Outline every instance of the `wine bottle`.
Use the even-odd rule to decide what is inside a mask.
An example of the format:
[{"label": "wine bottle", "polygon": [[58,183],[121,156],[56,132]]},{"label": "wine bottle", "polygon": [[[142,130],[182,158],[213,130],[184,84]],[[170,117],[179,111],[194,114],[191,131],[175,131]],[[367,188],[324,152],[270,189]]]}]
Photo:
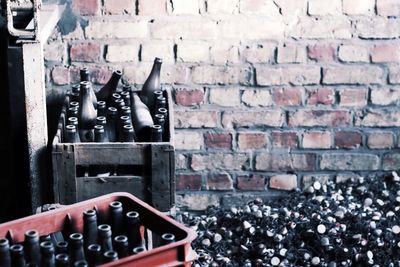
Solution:
[{"label": "wine bottle", "polygon": [[131,250],[136,247],[144,245],[142,243],[142,241],[140,231],[140,217],[138,212],[135,211],[131,211],[126,213],[125,220],[125,232],[128,238],[130,251]]},{"label": "wine bottle", "polygon": [[41,262],[41,266],[44,267],[54,267],[55,265],[55,254],[54,256],[55,250],[53,244],[52,245],[51,241],[45,241],[40,243],[40,248],[42,257]]},{"label": "wine bottle", "polygon": [[121,106],[120,115],[121,116],[126,115],[130,117],[131,117],[131,110],[130,106],[126,106],[126,105],[122,107]]},{"label": "wine bottle", "polygon": [[89,266],[97,266],[101,264],[102,263],[102,259],[101,246],[97,244],[92,244],[87,247],[88,255],[87,259],[88,261]]},{"label": "wine bottle", "polygon": [[56,249],[55,247],[56,254],[68,254],[69,252],[69,245],[67,241],[61,241],[56,244]]},{"label": "wine bottle", "polygon": [[157,96],[155,104],[155,109],[153,111],[154,113],[152,114],[156,114],[159,109],[162,108],[166,108],[167,106],[166,98],[165,97],[161,95],[162,96]]},{"label": "wine bottle", "polygon": [[80,138],[76,129],[76,126],[74,125],[68,125],[66,126],[65,137],[65,143],[78,143],[80,142]]},{"label": "wine bottle", "polygon": [[25,232],[24,247],[26,256],[26,260],[27,264],[35,264],[39,267],[41,260],[39,241],[39,235],[37,231],[35,230],[27,230],[29,231]]},{"label": "wine bottle", "polygon": [[74,267],[88,267],[88,264],[86,260],[79,260],[74,262]]},{"label": "wine bottle", "polygon": [[97,229],[97,215],[96,210],[91,209],[83,212],[83,230],[84,246],[87,247],[92,244],[98,243],[97,242],[97,238],[98,234]]},{"label": "wine bottle", "polygon": [[101,246],[102,250],[102,251],[106,251],[113,250],[112,241],[112,231],[110,225],[104,224],[98,226],[98,235],[99,245]]},{"label": "wine bottle", "polygon": [[104,258],[104,262],[106,263],[116,261],[118,260],[118,256],[117,252],[110,250],[105,252],[104,252],[103,256]]},{"label": "wine bottle", "polygon": [[153,125],[152,128],[151,138],[151,142],[160,142],[164,141],[162,139],[163,135],[162,128],[160,125]]},{"label": "wine bottle", "polygon": [[104,143],[105,142],[109,142],[109,138],[108,140],[105,130],[104,125],[95,125],[94,130],[94,142]]},{"label": "wine bottle", "polygon": [[114,244],[115,250],[118,254],[118,258],[122,258],[128,256],[128,247],[129,245],[127,236],[123,235],[119,235],[114,238]]},{"label": "wine bottle", "polygon": [[122,137],[121,141],[124,142],[134,142],[135,140],[135,134],[134,129],[132,125],[128,124],[129,125],[123,125],[122,133]]},{"label": "wine bottle", "polygon": [[69,107],[67,111],[67,115],[68,119],[70,117],[76,117],[78,116],[79,108],[80,107]]},{"label": "wine bottle", "polygon": [[102,116],[106,116],[107,112],[106,102],[104,101],[98,101],[97,104],[97,115],[98,117]]},{"label": "wine bottle", "polygon": [[109,208],[110,224],[114,236],[116,236],[120,235],[123,231],[123,210],[122,203],[118,201],[114,201],[109,204]]},{"label": "wine bottle", "polygon": [[130,91],[124,91],[120,93],[122,99],[123,99],[126,106],[130,106],[131,104],[130,95]]},{"label": "wine bottle", "polygon": [[110,142],[116,142],[117,140],[117,119],[118,113],[117,109],[113,107],[109,107],[108,109],[107,116],[106,120],[107,120],[106,130],[108,138]]},{"label": "wine bottle", "polygon": [[117,70],[113,72],[111,77],[107,83],[96,93],[96,96],[99,101],[105,101],[109,106],[111,98],[112,94],[116,92],[118,85],[122,75],[122,72],[118,70]]},{"label": "wine bottle", "polygon": [[[80,77],[81,83],[84,82],[91,82],[90,79],[90,73],[88,68],[87,67],[83,67],[80,71]],[[92,87],[90,87],[90,97],[92,100],[93,104],[96,109],[97,106],[97,98]]]},{"label": "wine bottle", "polygon": [[165,120],[165,116],[163,114],[157,113],[159,114],[155,114],[154,119],[154,124],[159,125],[162,127],[164,133]]},{"label": "wine bottle", "polygon": [[55,256],[55,261],[56,267],[68,267],[70,266],[70,262],[68,254],[64,253],[60,253]]},{"label": "wine bottle", "polygon": [[132,92],[131,97],[131,104],[132,120],[136,136],[137,136],[139,142],[140,141],[150,141],[151,133],[151,127],[154,125],[152,117],[148,107],[144,104],[136,93]]},{"label": "wine bottle", "polygon": [[160,90],[161,89],[160,82],[160,71],[161,69],[162,59],[158,58],[155,58],[153,66],[151,71],[143,86],[141,91],[140,92],[140,97],[143,103],[146,104],[149,109],[149,110],[153,110],[155,105],[154,104],[154,91]]},{"label": "wine bottle", "polygon": [[137,246],[139,247],[134,247],[132,250],[132,254],[135,255],[146,251],[145,247],[141,246]]},{"label": "wine bottle", "polygon": [[113,93],[111,97],[111,100],[109,104],[109,107],[113,107],[117,108],[117,100],[121,99],[121,95],[118,93]]},{"label": "wine bottle", "polygon": [[91,101],[90,96],[90,91],[91,87],[89,82],[81,82],[80,106],[78,115],[79,127],[79,135],[82,142],[89,142],[93,141],[93,128],[95,124],[97,116],[97,112],[94,107]]},{"label": "wine bottle", "polygon": [[23,246],[19,244],[15,244],[10,247],[11,261],[13,267],[25,267],[26,264],[24,254],[24,248]]},{"label": "wine bottle", "polygon": [[73,262],[74,262],[85,259],[85,255],[83,245],[83,235],[79,233],[74,233],[69,236],[70,240],[69,245],[70,243],[70,253],[71,257],[70,261]]},{"label": "wine bottle", "polygon": [[104,116],[98,116],[96,119],[96,125],[101,125],[105,127],[106,127],[107,123],[106,117]]},{"label": "wine bottle", "polygon": [[9,267],[11,266],[11,263],[10,248],[8,239],[4,238],[1,238],[0,241],[0,266]]}]

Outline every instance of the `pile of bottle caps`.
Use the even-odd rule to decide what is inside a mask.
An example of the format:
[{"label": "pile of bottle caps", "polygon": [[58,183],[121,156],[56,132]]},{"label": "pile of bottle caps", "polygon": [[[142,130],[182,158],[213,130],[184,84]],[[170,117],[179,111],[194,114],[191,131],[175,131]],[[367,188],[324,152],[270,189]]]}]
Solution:
[{"label": "pile of bottle caps", "polygon": [[355,177],[341,183],[328,182],[324,184],[317,180],[302,192],[298,191],[291,193],[283,198],[266,203],[258,198],[240,207],[232,207],[227,211],[210,206],[205,215],[197,216],[187,213],[181,213],[177,218],[198,232],[198,239],[192,244],[199,256],[194,266],[327,266],[400,266],[400,177],[394,172],[391,174],[379,177]]}]

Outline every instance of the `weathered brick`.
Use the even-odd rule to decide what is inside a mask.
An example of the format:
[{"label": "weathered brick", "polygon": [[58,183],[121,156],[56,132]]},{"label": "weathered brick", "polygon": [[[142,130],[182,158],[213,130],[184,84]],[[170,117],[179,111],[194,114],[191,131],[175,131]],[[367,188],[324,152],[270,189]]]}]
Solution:
[{"label": "weathered brick", "polygon": [[248,106],[253,107],[258,107],[258,106],[262,107],[266,106],[270,106],[273,104],[272,100],[272,96],[270,91],[265,89],[255,89],[253,90],[248,89],[244,90],[241,98],[242,102]]},{"label": "weathered brick", "polygon": [[216,111],[204,111],[206,110],[198,111],[194,110],[190,111],[186,110],[174,110],[175,128],[212,128],[217,127],[217,117],[218,115]]},{"label": "weathered brick", "polygon": [[284,115],[281,111],[277,110],[264,110],[262,111],[224,111],[222,118],[222,123],[225,128],[255,127],[266,126],[279,127],[283,125],[284,121]]},{"label": "weathered brick", "polygon": [[138,44],[134,45],[128,44],[124,44],[126,45],[108,45],[107,47],[106,60],[109,62],[130,62],[134,61],[134,62],[138,61],[139,46]]},{"label": "weathered brick", "polygon": [[308,13],[311,15],[323,16],[326,15],[337,15],[341,14],[342,10],[342,1],[340,0],[333,0],[328,2],[324,1],[316,0],[309,0],[308,3]]},{"label": "weathered brick", "polygon": [[296,132],[273,132],[271,133],[272,145],[275,147],[280,147],[297,148],[298,146],[298,137]]},{"label": "weathered brick", "polygon": [[262,86],[279,85],[289,84],[296,85],[305,85],[318,84],[320,81],[320,67],[316,66],[301,67],[297,66],[289,67],[281,67],[261,66],[261,65],[256,67],[256,78],[257,84]]},{"label": "weathered brick", "polygon": [[172,13],[175,14],[199,14],[199,1],[197,0],[173,0],[169,2],[172,6]]},{"label": "weathered brick", "polygon": [[209,18],[204,16],[192,17],[188,21],[185,16],[179,16],[171,18],[163,18],[155,19],[150,25],[150,29],[153,39],[190,40],[205,40],[216,39],[218,35],[218,30],[217,23]]},{"label": "weathered brick", "polygon": [[334,171],[343,170],[353,171],[372,170],[378,170],[379,166],[379,157],[376,155],[368,154],[346,153],[325,153],[327,154],[322,154],[321,158],[320,165],[321,170],[336,170]]},{"label": "weathered brick", "polygon": [[146,20],[128,21],[104,20],[102,21],[89,21],[89,25],[85,29],[86,36],[90,39],[100,39],[125,38],[146,38],[148,33],[148,23]]},{"label": "weathered brick", "polygon": [[333,105],[335,100],[335,93],[333,89],[331,88],[319,88],[315,89],[311,89],[307,90],[308,97],[307,102],[306,100],[307,105]]},{"label": "weathered brick", "polygon": [[163,66],[160,79],[163,83],[168,84],[187,84],[189,80],[190,69],[186,66],[181,64],[169,64]]},{"label": "weathered brick", "polygon": [[339,47],[338,56],[339,60],[340,60],[344,62],[369,62],[369,54],[368,50],[365,46],[357,45],[342,45],[340,46]]},{"label": "weathered brick", "polygon": [[104,10],[106,14],[118,15],[121,14],[134,14],[135,12],[135,1],[133,0],[104,0]]},{"label": "weathered brick", "polygon": [[232,44],[232,43],[219,42],[212,45],[210,49],[210,58],[212,63],[220,64],[231,63],[235,63],[239,62],[239,50],[237,46]]},{"label": "weathered brick", "polygon": [[398,153],[392,152],[384,155],[382,159],[382,168],[387,171],[390,170],[394,170],[396,171],[400,169],[400,154]]},{"label": "weathered brick", "polygon": [[335,146],[338,148],[357,148],[361,146],[362,144],[362,136],[360,132],[352,131],[338,131],[337,133],[336,131],[334,138]]},{"label": "weathered brick", "polygon": [[73,44],[70,49],[70,57],[72,61],[87,62],[96,62],[100,60],[101,56],[101,48],[99,44],[97,43],[81,43],[77,44]]},{"label": "weathered brick", "polygon": [[203,103],[204,99],[204,90],[202,89],[194,89],[180,88],[176,88],[175,91],[175,100],[178,105],[187,106],[199,105]]},{"label": "weathered brick", "polygon": [[180,207],[191,210],[197,211],[201,211],[206,210],[209,205],[213,205],[214,206],[219,207],[220,203],[220,199],[219,195],[215,194],[203,194],[195,193],[189,194],[185,193],[187,194],[178,195],[176,200],[178,208],[179,207]]},{"label": "weathered brick", "polygon": [[52,43],[44,45],[44,58],[46,61],[63,62],[63,61],[65,57],[65,52],[66,50],[64,45],[60,43]]},{"label": "weathered brick", "polygon": [[68,67],[64,66],[57,66],[53,67],[51,74],[53,82],[57,85],[66,85],[70,83],[70,70]]},{"label": "weathered brick", "polygon": [[204,155],[200,154],[192,154],[191,168],[195,171],[210,170],[245,170],[249,169],[250,163],[249,154],[239,153],[232,154],[224,153],[209,153]]},{"label": "weathered brick", "polygon": [[248,175],[246,176],[238,176],[237,179],[237,187],[239,190],[250,191],[264,191],[265,189],[265,177],[264,177],[260,175]]},{"label": "weathered brick", "polygon": [[314,149],[328,149],[332,147],[332,135],[330,132],[324,131],[308,131],[303,134],[302,146],[303,148]]},{"label": "weathered brick", "polygon": [[382,149],[393,148],[394,146],[394,136],[392,132],[373,132],[369,134],[368,135],[368,147],[371,149]]},{"label": "weathered brick", "polygon": [[182,41],[177,44],[177,59],[178,61],[187,62],[208,62],[209,60],[209,46],[207,42],[197,41]]},{"label": "weathered brick", "polygon": [[274,3],[280,8],[280,12],[288,22],[293,20],[293,17],[296,17],[301,15],[305,15],[306,11],[307,4],[307,0],[275,0]]},{"label": "weathered brick", "polygon": [[[80,21],[77,21],[74,29],[71,29],[71,32],[65,33],[62,34],[62,38],[65,40],[78,40],[80,41],[85,39],[84,32],[84,31],[82,27],[79,22]],[[58,30],[57,27],[56,29]],[[54,31],[57,32],[59,31]]]},{"label": "weathered brick", "polygon": [[327,184],[330,178],[329,175],[325,175],[321,174],[322,175],[304,175],[302,179],[302,188],[303,190],[308,188],[313,185],[314,182],[317,181],[321,183],[319,184],[325,185]]},{"label": "weathered brick", "polygon": [[239,1],[237,0],[214,0],[212,1],[208,1],[207,4],[207,12],[213,14],[236,14],[238,11]]},{"label": "weathered brick", "polygon": [[[98,84],[104,84],[108,82],[112,75],[113,69],[107,66],[97,66],[93,67],[90,67],[89,70],[91,74],[91,79],[93,83]],[[79,79],[80,81],[78,69],[75,74],[75,72],[72,72],[71,76],[71,80],[75,79],[73,77],[73,76],[77,77],[75,78],[78,83]]]},{"label": "weathered brick", "polygon": [[279,45],[277,52],[277,63],[302,63],[306,61],[306,52],[305,47],[301,46],[302,45],[290,44],[284,44],[280,46]]},{"label": "weathered brick", "polygon": [[350,15],[352,15],[373,14],[375,9],[375,0],[343,0],[343,13]]},{"label": "weathered brick", "polygon": [[311,17],[306,17],[300,18],[298,23],[289,28],[287,32],[288,37],[299,39],[324,39],[322,38],[331,39],[349,39],[352,37],[351,28],[351,23],[349,19],[343,16],[327,16],[319,18]]},{"label": "weathered brick", "polygon": [[306,153],[302,154],[284,153],[260,153],[256,155],[255,162],[255,169],[262,171],[311,171],[315,169],[316,160],[316,156],[314,154]]},{"label": "weathered brick", "polygon": [[375,66],[341,66],[339,67],[329,67],[323,68],[323,76],[322,80],[324,84],[382,84],[384,81],[384,72],[382,68]]},{"label": "weathered brick", "polygon": [[100,9],[99,1],[97,0],[88,0],[84,1],[78,0],[72,0],[72,10],[76,13],[82,15],[95,15],[99,13]]},{"label": "weathered brick", "polygon": [[270,188],[275,189],[283,190],[287,191],[291,191],[296,189],[297,187],[297,176],[293,174],[282,174],[280,175],[275,175],[270,177],[269,186]]},{"label": "weathered brick", "polygon": [[308,57],[313,60],[317,61],[318,62],[333,62],[335,59],[335,53],[337,48],[335,45],[331,44],[314,44],[316,45],[308,46],[307,49]]},{"label": "weathered brick", "polygon": [[276,46],[274,44],[270,43],[261,43],[256,45],[250,46],[246,46],[246,47],[242,53],[244,58],[246,62],[253,63],[269,63],[274,62]]},{"label": "weathered brick", "polygon": [[389,83],[392,84],[400,84],[400,66],[398,65],[390,65],[389,68]]},{"label": "weathered brick", "polygon": [[240,92],[238,88],[226,88],[228,89],[222,88],[211,88],[210,91],[209,97],[211,105],[212,104],[214,104],[225,107],[235,107],[240,106]]},{"label": "weathered brick", "polygon": [[303,95],[304,93],[302,88],[295,88],[287,87],[289,88],[284,88],[274,89],[272,92],[273,96],[273,100],[276,105],[283,106],[297,106],[302,104]]},{"label": "weathered brick", "polygon": [[375,45],[371,52],[371,58],[372,62],[378,63],[387,62],[399,62],[400,60],[400,51],[399,53],[400,46],[395,44],[381,44],[379,45]]},{"label": "weathered brick", "polygon": [[202,179],[201,175],[195,174],[178,174],[176,177],[176,190],[201,190],[202,184]]},{"label": "weathered brick", "polygon": [[377,11],[379,15],[386,16],[400,16],[400,2],[396,0],[377,0],[376,5],[377,3]]},{"label": "weathered brick", "polygon": [[146,62],[154,62],[155,57],[163,58],[163,62],[174,63],[175,59],[174,58],[174,54],[173,49],[174,47],[172,42],[165,40],[159,41],[161,40],[150,40],[152,41],[148,41],[142,42],[141,47],[141,61]]},{"label": "weathered brick", "polygon": [[176,152],[175,162],[175,166],[177,170],[187,170],[188,168],[188,156],[180,153]]},{"label": "weathered brick", "polygon": [[266,147],[268,143],[268,139],[266,134],[265,133],[257,132],[240,132],[238,135],[238,146],[240,150],[253,149],[251,150],[257,149],[261,149]]},{"label": "weathered brick", "polygon": [[136,65],[134,66],[131,64],[127,66],[124,67],[123,76],[123,77],[128,83],[135,84],[143,84],[147,78],[151,70],[152,64],[150,63],[144,63],[146,64],[141,63],[140,65]]},{"label": "weathered brick", "polygon": [[231,149],[232,147],[232,134],[230,133],[221,133],[209,132],[204,134],[204,139],[205,147],[208,148],[216,148]]},{"label": "weathered brick", "polygon": [[250,14],[265,15],[269,17],[276,17],[280,16],[279,9],[272,1],[249,0],[241,0],[240,3],[240,13],[246,14]]},{"label": "weathered brick", "polygon": [[400,89],[388,88],[379,88],[381,89],[373,88],[375,89],[371,89],[371,103],[375,105],[392,105],[398,103],[400,100]]},{"label": "weathered brick", "polygon": [[164,15],[168,12],[166,6],[167,0],[154,0],[150,1],[146,0],[138,0],[138,10],[139,15],[152,15],[150,16]]},{"label": "weathered brick", "polygon": [[232,179],[230,175],[226,173],[215,173],[217,174],[212,173],[214,174],[209,174],[207,177],[206,186],[207,190],[214,190],[223,191],[232,190],[233,188],[233,183]]},{"label": "weathered brick", "polygon": [[199,150],[203,148],[203,136],[200,132],[188,131],[175,131],[174,142],[176,149],[181,150]]},{"label": "weathered brick", "polygon": [[368,96],[368,89],[366,88],[357,88],[353,89],[348,88],[344,89],[340,89],[339,92],[339,106],[355,107],[367,106]]},{"label": "weathered brick", "polygon": [[302,126],[311,127],[315,126],[332,127],[348,126],[351,122],[351,115],[349,111],[341,110],[306,110],[300,109],[300,110],[289,113],[289,126],[291,127]]},{"label": "weathered brick", "polygon": [[243,68],[232,66],[211,66],[197,66],[193,68],[192,73],[192,79],[194,83],[201,84],[212,84],[210,85],[219,84],[229,84],[246,83],[250,82],[251,77],[247,74],[248,68]]},{"label": "weathered brick", "polygon": [[400,26],[399,28],[400,19],[396,18],[390,19],[385,18],[376,16],[370,17],[356,21],[356,32],[358,36],[364,39],[388,39],[397,38],[400,34]]},{"label": "weathered brick", "polygon": [[372,127],[399,127],[400,125],[400,111],[397,109],[371,109],[362,114],[361,113],[359,118],[357,118],[356,124],[357,126]]}]

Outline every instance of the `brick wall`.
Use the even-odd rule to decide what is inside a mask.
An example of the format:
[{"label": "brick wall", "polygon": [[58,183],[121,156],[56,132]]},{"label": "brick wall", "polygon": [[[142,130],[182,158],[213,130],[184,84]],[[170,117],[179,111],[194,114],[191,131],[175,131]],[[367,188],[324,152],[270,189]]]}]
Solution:
[{"label": "brick wall", "polygon": [[90,66],[93,73],[93,83],[99,86],[107,81],[112,70],[116,68],[123,70],[125,80],[140,86],[148,76],[155,55],[163,58],[162,83],[174,90],[175,108],[177,189],[180,204],[201,210],[208,204],[224,204],[256,195],[273,196],[281,192],[310,184],[313,180],[344,179],[350,175],[363,175],[399,169],[400,165],[399,138],[400,114],[400,2],[396,0],[200,0],[73,0],[71,8],[45,48],[49,97],[59,95],[68,88],[67,84],[79,81],[77,75],[80,65]]}]

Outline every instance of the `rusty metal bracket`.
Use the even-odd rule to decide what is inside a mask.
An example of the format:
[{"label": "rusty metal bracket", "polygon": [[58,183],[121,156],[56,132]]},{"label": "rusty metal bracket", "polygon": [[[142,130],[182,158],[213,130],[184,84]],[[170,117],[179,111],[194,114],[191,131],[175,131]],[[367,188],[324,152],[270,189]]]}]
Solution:
[{"label": "rusty metal bracket", "polygon": [[[20,39],[19,41],[22,42],[25,40],[30,41],[37,41],[40,35],[39,21],[39,17],[38,13],[41,8],[41,0],[30,0],[32,1],[21,4],[17,2],[13,2],[10,0],[6,1],[7,26],[9,34]],[[14,15],[21,11],[27,12],[31,11],[32,16],[32,20],[25,29],[17,29],[15,26]]]}]

